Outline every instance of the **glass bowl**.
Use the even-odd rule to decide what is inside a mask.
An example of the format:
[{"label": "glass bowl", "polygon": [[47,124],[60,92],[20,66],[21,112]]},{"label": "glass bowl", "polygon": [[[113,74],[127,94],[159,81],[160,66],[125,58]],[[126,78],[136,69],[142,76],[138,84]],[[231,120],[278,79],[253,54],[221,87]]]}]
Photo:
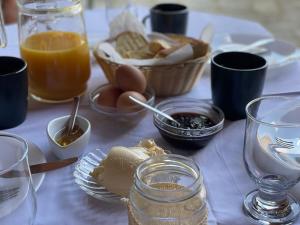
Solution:
[{"label": "glass bowl", "polygon": [[[124,121],[125,122],[131,122],[138,121],[146,115],[147,109],[138,106],[135,108],[137,109],[132,112],[127,112],[119,110],[116,108],[112,107],[102,106],[97,103],[97,98],[101,95],[101,91],[109,84],[105,84],[98,87],[94,90],[90,92],[89,96],[89,100],[91,108],[95,111],[104,116],[110,117],[120,122]],[[153,89],[149,88],[148,86],[146,90],[143,94],[147,100],[146,104],[153,106],[155,102],[155,95]]]},{"label": "glass bowl", "polygon": [[168,100],[160,102],[156,107],[156,108],[165,113],[169,115],[173,115],[179,113],[195,113],[203,115],[207,117],[212,121],[214,125],[205,128],[195,129],[189,129],[179,128],[171,125],[167,122],[168,120],[162,116],[154,112],[153,119],[154,125],[156,126],[163,138],[171,144],[176,147],[187,149],[199,149],[205,146],[212,138],[216,134],[223,129],[224,121],[224,116],[223,111],[209,102],[209,101],[197,99],[185,98],[187,99]]}]

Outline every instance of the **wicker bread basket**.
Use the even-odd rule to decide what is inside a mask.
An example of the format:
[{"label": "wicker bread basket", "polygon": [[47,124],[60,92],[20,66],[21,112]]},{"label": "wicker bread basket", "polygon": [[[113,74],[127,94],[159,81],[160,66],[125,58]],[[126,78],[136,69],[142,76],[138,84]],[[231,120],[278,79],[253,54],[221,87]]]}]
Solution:
[{"label": "wicker bread basket", "polygon": [[[136,67],[143,71],[148,83],[148,86],[152,87],[155,92],[156,96],[162,97],[180,95],[186,93],[192,89],[193,87],[201,77],[204,71],[206,62],[209,58],[210,54],[210,48],[208,47],[206,52],[200,57],[189,60],[181,63],[170,65],[137,66]],[[104,53],[94,49],[94,55],[98,63],[101,67],[106,77],[110,83],[115,84],[115,70],[120,64],[111,61]],[[182,42],[188,42],[192,44],[200,41],[190,38],[176,35],[172,35],[171,37]]]}]

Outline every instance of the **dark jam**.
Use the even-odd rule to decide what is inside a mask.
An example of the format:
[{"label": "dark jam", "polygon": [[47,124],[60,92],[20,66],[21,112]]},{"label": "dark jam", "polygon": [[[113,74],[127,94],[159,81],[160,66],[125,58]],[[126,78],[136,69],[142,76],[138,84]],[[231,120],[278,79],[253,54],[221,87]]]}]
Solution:
[{"label": "dark jam", "polygon": [[[217,123],[208,116],[200,113],[188,112],[179,112],[170,115],[173,119],[179,123],[179,124],[176,123],[167,119],[164,120],[165,123],[175,128],[173,129],[161,129],[158,127],[160,132],[164,139],[178,149],[183,149],[182,154],[189,154],[188,152],[192,154],[193,150],[198,150],[204,147],[210,140],[214,136],[215,132],[198,132],[199,129],[209,128],[215,126]],[[177,128],[185,129],[184,130],[176,129]],[[190,151],[185,151],[187,150],[192,150]]]},{"label": "dark jam", "polygon": [[208,128],[214,126],[215,124],[210,118],[202,114],[197,113],[182,112],[178,113],[175,113],[170,116],[180,124],[178,124],[170,120],[165,121],[168,123],[166,124],[168,124],[175,127],[186,129],[197,129]]}]

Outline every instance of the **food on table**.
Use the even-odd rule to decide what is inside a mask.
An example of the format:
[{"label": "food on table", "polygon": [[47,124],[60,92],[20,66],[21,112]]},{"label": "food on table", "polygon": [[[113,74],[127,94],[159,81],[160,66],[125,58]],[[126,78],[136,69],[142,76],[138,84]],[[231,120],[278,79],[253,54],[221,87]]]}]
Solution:
[{"label": "food on table", "polygon": [[115,86],[109,84],[106,86],[102,88],[101,93],[97,99],[97,103],[100,105],[110,107],[116,107],[117,105],[117,101],[119,97],[122,93],[122,90],[119,88]]},{"label": "food on table", "polygon": [[132,52],[137,51],[141,49],[147,49],[148,47],[148,42],[143,35],[140,34],[135,32],[126,31],[119,34],[115,39],[116,46],[116,50],[125,58],[128,58],[128,52]]},{"label": "food on table", "polygon": [[164,58],[171,54],[172,53],[183,47],[183,45],[176,45],[178,46],[174,46],[170,48],[163,49],[158,52],[157,53],[155,56],[157,58]]},{"label": "food on table", "polygon": [[84,132],[79,126],[75,124],[74,127],[70,133],[70,134],[63,129],[62,131],[57,133],[55,137],[55,141],[60,145],[63,147],[64,147],[72,143],[78,139],[80,137],[81,137]]},{"label": "food on table", "polygon": [[142,50],[130,51],[126,52],[126,58],[142,59],[150,59],[154,57],[152,52],[151,52],[147,49],[140,49]]},{"label": "food on table", "polygon": [[29,36],[21,45],[20,49],[22,57],[27,61],[28,65],[29,89],[33,95],[46,100],[58,101],[72,98],[81,94],[86,90],[87,84],[90,74],[90,58],[88,45],[85,37],[73,32],[53,31],[47,31]]},{"label": "food on table", "polygon": [[153,139],[145,139],[141,141],[140,141],[137,146],[137,147],[141,147],[145,148],[150,152],[148,153],[152,156],[161,155],[165,154],[165,150],[158,146]]},{"label": "food on table", "polygon": [[[199,99],[186,98],[184,99],[174,99],[162,101],[155,107],[160,111],[164,112],[173,117],[176,122],[174,123],[156,113],[154,114],[153,121],[154,124],[163,138],[168,142],[177,148],[181,148],[188,151],[191,150],[199,150],[208,144],[213,137],[223,129],[224,125],[224,114],[218,107],[207,101]],[[180,125],[175,124],[178,121]]]},{"label": "food on table", "polygon": [[[141,39],[143,43],[140,48],[129,48],[135,40],[130,39],[127,32],[122,32],[117,37],[112,37],[104,42],[100,43],[96,47],[93,52],[96,59],[110,83],[116,84],[115,70],[117,66],[125,64],[137,66],[144,74],[147,81],[148,86],[154,90],[156,96],[164,97],[178,95],[186,93],[192,89],[199,80],[204,72],[206,62],[209,58],[210,54],[210,49],[209,44],[199,40],[180,35],[168,35],[166,36],[151,34],[147,36],[140,34],[140,36],[137,35],[137,39]],[[127,46],[123,52],[118,49],[116,39],[122,37],[124,34],[125,38],[121,45]],[[110,52],[102,46],[110,46]],[[147,46],[145,43],[146,39]],[[169,45],[168,47],[165,42]]]},{"label": "food on table", "polygon": [[124,91],[135,91],[143,94],[146,89],[147,83],[146,79],[142,71],[137,68],[133,66],[127,65],[122,65],[117,68],[115,72],[117,86]]},{"label": "food on table", "polygon": [[169,42],[163,39],[155,38],[149,41],[141,34],[133,32],[126,31],[121,33],[115,38],[109,40],[113,45],[118,53],[124,58],[141,59],[164,58],[183,47],[187,45],[191,45],[193,52],[192,58],[196,58],[201,57],[206,55],[209,50],[209,45],[203,41],[190,38],[180,35],[174,35],[170,34],[169,37],[172,42]]},{"label": "food on table", "polygon": [[149,46],[149,50],[155,54],[156,54],[160,51],[166,49],[168,49],[172,47],[168,42],[161,39],[155,39],[151,41],[150,40]]},{"label": "food on table", "polygon": [[133,177],[136,167],[142,162],[152,156],[160,155],[165,154],[165,151],[161,148],[157,146],[153,139],[148,139],[140,142],[137,146],[133,147],[129,147],[117,146],[112,148],[108,154],[106,159],[104,159],[101,163],[91,174],[95,179],[98,184],[103,186],[109,191],[113,193],[118,194],[122,196],[127,197],[133,181]]},{"label": "food on table", "polygon": [[147,83],[146,79],[143,73],[137,68],[133,66],[127,65],[120,65],[116,70],[115,74],[116,78],[116,86],[111,85],[109,84],[102,89],[99,94],[97,98],[97,104],[107,107],[114,107],[119,110],[125,112],[132,112],[140,110],[140,106],[130,99],[129,96],[132,96],[143,102],[147,102],[147,98],[143,95],[146,91]]},{"label": "food on table", "polygon": [[147,100],[143,95],[137,92],[133,91],[128,91],[121,94],[117,101],[117,109],[120,109],[121,111],[132,112],[136,111],[140,109],[140,106],[138,105],[128,97],[131,96],[143,102],[146,102]]},{"label": "food on table", "polygon": [[181,113],[176,113],[171,115],[173,119],[175,119],[179,124],[176,123],[170,120],[166,119],[166,123],[172,126],[185,129],[198,129],[207,128],[211,127],[215,125],[215,124],[216,123],[207,116],[199,113],[183,112],[179,112]]}]

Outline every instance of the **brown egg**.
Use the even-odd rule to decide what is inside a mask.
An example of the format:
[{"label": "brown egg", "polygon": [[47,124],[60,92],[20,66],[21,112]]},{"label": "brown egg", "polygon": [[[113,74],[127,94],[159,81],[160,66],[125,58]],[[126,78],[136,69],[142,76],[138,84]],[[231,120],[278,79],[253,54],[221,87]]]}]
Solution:
[{"label": "brown egg", "polygon": [[133,66],[127,65],[121,65],[116,69],[115,76],[118,87],[124,91],[135,91],[140,93],[144,93],[145,89],[146,89],[147,83],[146,79],[142,71],[137,68]]},{"label": "brown egg", "polygon": [[108,84],[108,85],[102,88],[99,96],[97,99],[97,103],[102,106],[111,107],[116,107],[117,101],[119,97],[122,93],[122,90],[117,87],[116,87],[112,85]]},{"label": "brown egg", "polygon": [[129,98],[129,96],[131,96],[143,102],[146,102],[147,100],[143,95],[137,92],[133,91],[129,91],[122,93],[119,97],[117,103],[117,109],[122,110],[120,111],[133,112],[141,109],[141,106],[138,105]]}]

